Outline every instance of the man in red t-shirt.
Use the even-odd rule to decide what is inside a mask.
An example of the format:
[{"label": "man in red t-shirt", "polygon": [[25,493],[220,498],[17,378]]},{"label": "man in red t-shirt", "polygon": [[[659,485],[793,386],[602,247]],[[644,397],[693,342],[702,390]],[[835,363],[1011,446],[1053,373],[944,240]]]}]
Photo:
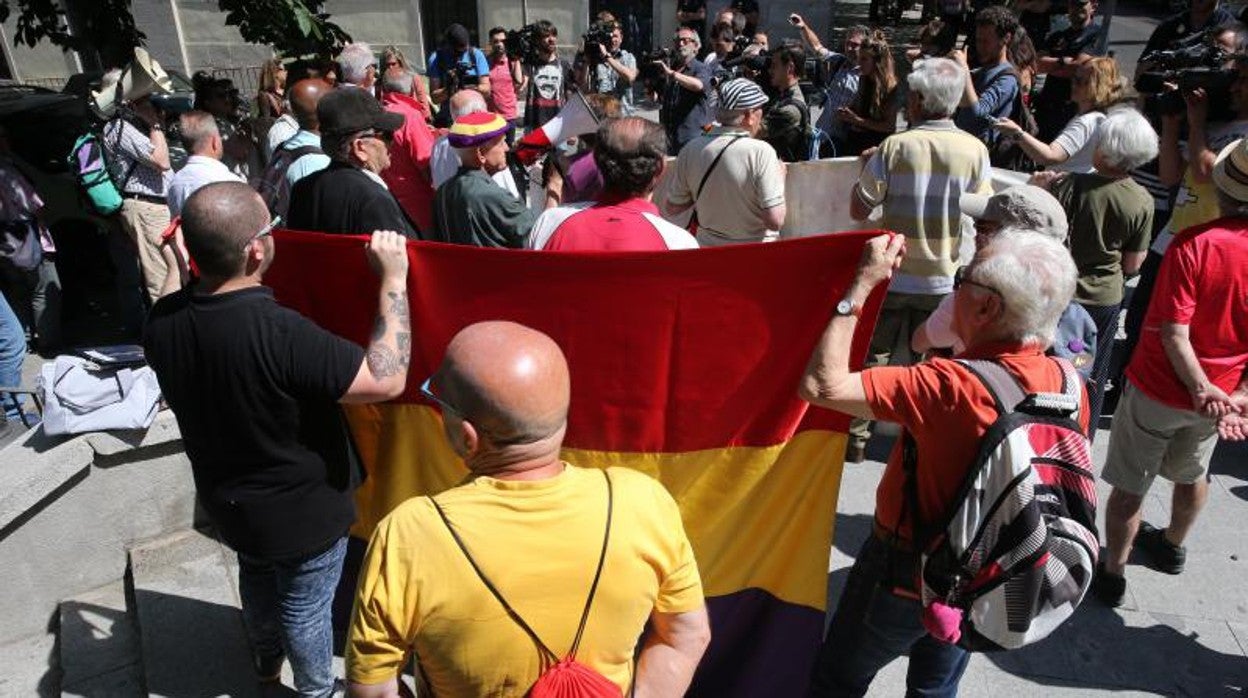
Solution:
[{"label": "man in red t-shirt", "polygon": [[640,251],[697,248],[697,241],[687,231],[664,220],[652,200],[653,191],[664,170],[667,142],[663,126],[638,116],[606,120],[598,132],[592,156],[603,177],[603,190],[597,201],[581,203],[548,209],[536,221],[529,238],[530,249],[554,251]]},{"label": "man in red t-shirt", "polygon": [[[1248,216],[1242,210],[1248,194],[1248,138],[1228,145],[1219,155],[1212,172],[1226,217],[1179,232],[1166,252],[1152,294],[1141,337],[1127,370],[1127,384],[1115,413],[1103,479],[1113,486],[1106,509],[1106,552],[1093,589],[1106,604],[1119,606],[1125,594],[1124,568],[1134,544],[1148,554],[1155,568],[1174,575],[1182,571],[1185,561],[1184,541],[1209,494],[1206,472],[1219,436],[1232,440],[1243,440],[1248,429],[1243,415],[1248,408]],[[1158,474],[1174,483],[1169,526],[1163,530],[1141,521],[1142,500]]]},{"label": "man in red t-shirt", "polygon": [[389,149],[391,166],[382,171],[381,176],[398,201],[404,212],[423,236],[428,236],[433,230],[432,204],[434,192],[430,167],[430,160],[436,139],[426,120],[428,115],[423,104],[414,96],[415,74],[401,68],[392,68],[383,75],[384,94],[381,100],[384,110],[404,115],[403,125],[394,133]]},{"label": "man in red t-shirt", "polygon": [[[937,521],[952,506],[987,428],[998,418],[993,397],[969,370],[955,361],[939,359],[913,366],[877,367],[853,373],[848,365],[857,319],[873,288],[889,279],[900,262],[905,238],[896,234],[870,240],[856,276],[814,351],[798,391],[809,402],[857,417],[898,422],[912,435],[917,446],[918,517],[925,522]],[[905,477],[899,440],[878,486],[874,530],[858,555],[830,625],[812,677],[812,695],[863,695],[879,669],[908,652],[907,692],[952,696],[968,659],[965,650],[930,637],[921,622],[921,605],[915,590],[919,562],[913,544],[914,512],[903,513]],[[1067,249],[1055,240],[1031,233],[1001,233],[956,275],[952,328],[967,348],[961,358],[995,360],[1019,380],[1027,392],[1061,392],[1063,380],[1062,368],[1044,353],[1053,339],[1058,320],[1073,296],[1077,271]],[[1088,412],[1086,392],[1078,415],[1085,430]]]},{"label": "man in red t-shirt", "polygon": [[501,27],[496,27],[489,32],[489,38],[491,51],[488,55],[490,91],[488,99],[492,111],[501,115],[514,126],[518,126],[517,119],[517,90],[522,90],[526,83],[519,60],[514,61],[506,55],[506,30]]}]

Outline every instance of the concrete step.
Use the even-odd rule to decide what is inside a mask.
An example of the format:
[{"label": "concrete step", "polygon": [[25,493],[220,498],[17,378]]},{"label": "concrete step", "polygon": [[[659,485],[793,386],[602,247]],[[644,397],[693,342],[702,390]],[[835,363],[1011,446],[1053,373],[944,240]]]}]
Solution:
[{"label": "concrete step", "polygon": [[221,544],[195,531],[184,531],[129,548],[134,604],[142,651],[145,685],[150,696],[260,696],[261,692],[255,676],[242,618],[236,583],[236,556]]},{"label": "concrete step", "polygon": [[142,665],[138,637],[127,599],[125,581],[117,581],[61,602],[59,610],[60,621],[59,648],[62,696],[144,696]]}]

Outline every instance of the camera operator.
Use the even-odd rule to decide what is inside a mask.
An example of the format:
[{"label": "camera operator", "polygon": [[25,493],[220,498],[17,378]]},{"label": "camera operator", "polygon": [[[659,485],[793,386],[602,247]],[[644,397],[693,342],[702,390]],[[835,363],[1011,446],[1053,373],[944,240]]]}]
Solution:
[{"label": "camera operator", "polygon": [[[1180,48],[1194,37],[1211,32],[1214,28],[1234,20],[1233,14],[1222,6],[1220,0],[1190,0],[1187,10],[1171,16],[1158,25],[1149,38],[1141,54],[1141,60],[1159,51],[1174,50]],[[1142,60],[1137,64],[1135,76],[1148,72],[1156,67],[1153,61]]]},{"label": "camera operator", "polygon": [[469,88],[476,90],[486,97],[490,95],[489,65],[482,50],[472,47],[468,30],[461,24],[451,24],[444,33],[442,45],[429,57],[427,74],[430,82],[430,96],[434,104],[441,105],[434,124],[444,126],[449,124],[448,98],[459,90]]},{"label": "camera operator", "polygon": [[809,109],[799,84],[805,73],[805,53],[800,46],[790,44],[783,44],[769,56],[769,80],[777,95],[765,113],[763,140],[771,144],[782,161],[787,162],[806,161],[809,156],[811,122]]},{"label": "camera operator", "polygon": [[666,60],[654,62],[666,78],[667,83],[663,91],[660,120],[667,130],[670,154],[677,155],[684,144],[701,133],[704,126],[711,122],[710,97],[712,71],[709,67],[696,59],[700,46],[700,38],[693,30],[681,27],[673,38],[673,49],[669,64]]},{"label": "camera operator", "polygon": [[552,22],[541,20],[531,25],[536,42],[531,55],[523,57],[525,73],[528,81],[524,126],[530,131],[540,127],[556,116],[565,104],[566,97],[574,85],[571,66],[567,61],[558,57],[557,50],[558,30]]},{"label": "camera operator", "polygon": [[[624,115],[631,115],[633,111],[633,85],[638,75],[637,61],[633,54],[621,48],[623,38],[619,23],[614,21],[596,23],[587,39],[583,49],[589,67],[585,88],[585,93],[611,95],[620,100]],[[605,45],[599,41],[589,42],[594,33],[609,34],[609,42]]]},{"label": "camera operator", "polygon": [[[824,62],[827,67],[823,72],[827,77],[825,83],[819,86],[824,92],[823,109],[816,124],[818,128],[828,135],[837,146],[837,154],[842,150],[847,136],[846,127],[839,117],[840,108],[850,106],[858,93],[860,78],[859,52],[870,34],[869,28],[863,25],[850,26],[846,31],[841,54],[826,48],[815,33],[799,14],[792,14],[788,20],[800,30],[803,40]],[[830,152],[821,153],[821,157],[832,156]]]}]

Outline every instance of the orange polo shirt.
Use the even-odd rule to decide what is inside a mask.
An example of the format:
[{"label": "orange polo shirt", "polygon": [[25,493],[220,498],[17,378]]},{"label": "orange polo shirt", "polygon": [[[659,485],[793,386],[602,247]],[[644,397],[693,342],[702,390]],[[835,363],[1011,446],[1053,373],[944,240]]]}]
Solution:
[{"label": "orange polo shirt", "polygon": [[[867,401],[877,419],[901,424],[915,439],[917,446],[917,473],[919,506],[923,520],[929,524],[946,513],[978,451],[981,438],[998,416],[992,396],[973,373],[952,359],[936,359],[913,366],[871,368],[863,372],[862,379]],[[1037,348],[997,344],[972,348],[958,358],[997,360],[1021,382],[1027,392],[1062,392],[1061,367]],[[887,531],[898,530],[900,538],[910,541],[912,512],[901,521],[905,498],[905,474],[902,464],[902,440],[898,438],[877,490],[875,521]],[[1087,390],[1082,393],[1079,423],[1086,430],[1088,422]]]}]

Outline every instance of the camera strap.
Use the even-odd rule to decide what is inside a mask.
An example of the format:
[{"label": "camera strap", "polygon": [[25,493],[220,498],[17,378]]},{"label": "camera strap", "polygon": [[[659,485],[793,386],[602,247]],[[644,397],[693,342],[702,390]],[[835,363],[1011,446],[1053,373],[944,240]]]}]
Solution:
[{"label": "camera strap", "polygon": [[730,140],[718,153],[701,179],[697,189],[694,193],[692,212],[687,228],[691,235],[696,235],[699,227],[699,222],[697,212],[697,204],[701,194],[710,176],[714,171],[727,150],[738,141],[745,137],[744,135],[738,135]]}]

